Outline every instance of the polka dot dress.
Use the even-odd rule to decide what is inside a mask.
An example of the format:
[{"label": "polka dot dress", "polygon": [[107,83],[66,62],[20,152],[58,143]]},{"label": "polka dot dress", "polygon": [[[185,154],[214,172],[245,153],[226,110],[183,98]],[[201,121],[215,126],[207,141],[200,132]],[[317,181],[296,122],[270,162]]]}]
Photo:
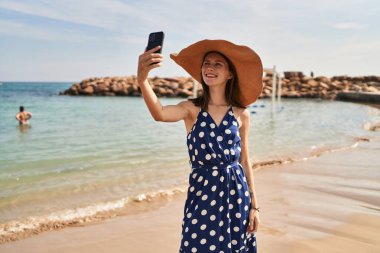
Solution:
[{"label": "polka dot dress", "polygon": [[201,108],[194,124],[187,137],[187,141],[191,170],[189,177],[189,185],[184,210],[184,216],[182,224],[182,237],[179,253],[205,253],[209,252],[226,253],[257,253],[256,234],[248,234],[247,230],[249,223],[249,213],[251,206],[251,200],[243,166],[238,162],[241,150],[238,123],[230,106],[219,127],[214,121],[210,115]]}]

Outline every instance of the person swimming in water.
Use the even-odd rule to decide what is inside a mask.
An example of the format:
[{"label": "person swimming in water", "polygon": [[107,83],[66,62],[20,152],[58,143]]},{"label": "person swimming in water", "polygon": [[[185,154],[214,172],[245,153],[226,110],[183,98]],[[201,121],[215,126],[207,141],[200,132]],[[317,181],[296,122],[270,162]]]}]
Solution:
[{"label": "person swimming in water", "polygon": [[25,125],[29,124],[29,119],[32,118],[32,114],[29,112],[24,110],[26,109],[22,106],[20,106],[19,111],[16,115],[16,119],[19,121],[19,125]]}]

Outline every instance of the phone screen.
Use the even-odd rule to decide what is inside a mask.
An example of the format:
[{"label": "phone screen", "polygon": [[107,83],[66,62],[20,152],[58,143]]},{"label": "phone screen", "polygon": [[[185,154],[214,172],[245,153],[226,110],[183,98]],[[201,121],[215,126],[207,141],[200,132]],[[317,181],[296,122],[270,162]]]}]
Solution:
[{"label": "phone screen", "polygon": [[149,34],[148,44],[146,50],[146,51],[151,49],[159,45],[162,47],[154,53],[161,53],[162,51],[163,42],[164,38],[164,34],[161,30],[160,32],[154,32]]}]

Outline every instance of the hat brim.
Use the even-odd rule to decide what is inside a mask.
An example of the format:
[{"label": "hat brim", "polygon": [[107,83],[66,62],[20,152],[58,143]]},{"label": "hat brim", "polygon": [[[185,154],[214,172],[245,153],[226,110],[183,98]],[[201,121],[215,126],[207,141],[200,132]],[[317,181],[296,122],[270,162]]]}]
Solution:
[{"label": "hat brim", "polygon": [[196,80],[201,83],[201,68],[205,54],[211,51],[216,51],[221,53],[227,57],[231,61],[235,68],[238,76],[239,84],[239,100],[245,107],[257,100],[261,93],[263,88],[262,78],[263,76],[263,68],[261,60],[257,53],[247,46],[237,45],[225,40],[202,40],[191,45],[183,49],[177,54],[176,53],[170,54],[170,57]]}]

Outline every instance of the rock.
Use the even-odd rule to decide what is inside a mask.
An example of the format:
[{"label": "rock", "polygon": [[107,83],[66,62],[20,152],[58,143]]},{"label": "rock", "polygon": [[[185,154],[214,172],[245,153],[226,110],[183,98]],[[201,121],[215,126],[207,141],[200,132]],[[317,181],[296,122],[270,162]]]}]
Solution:
[{"label": "rock", "polygon": [[287,71],[285,72],[284,73],[284,77],[287,79],[295,78],[297,77],[301,79],[304,75],[303,76],[303,72],[291,71]]},{"label": "rock", "polygon": [[87,86],[86,88],[79,91],[79,94],[88,95],[93,95],[94,91],[94,90],[93,86]]},{"label": "rock", "polygon": [[326,84],[330,84],[331,82],[330,78],[323,76],[319,76],[315,78],[316,81],[321,82]]}]

